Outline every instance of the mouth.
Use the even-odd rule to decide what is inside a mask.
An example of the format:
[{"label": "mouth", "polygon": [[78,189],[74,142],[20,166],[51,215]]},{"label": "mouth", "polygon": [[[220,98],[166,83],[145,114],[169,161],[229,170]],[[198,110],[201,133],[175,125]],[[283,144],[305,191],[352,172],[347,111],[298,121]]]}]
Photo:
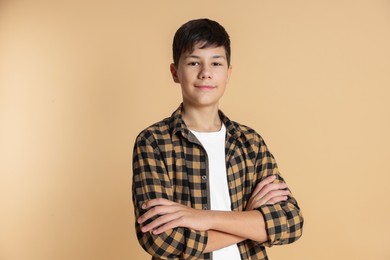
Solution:
[{"label": "mouth", "polygon": [[197,88],[203,90],[211,90],[216,88],[216,87],[208,85],[197,85],[199,86],[194,86]]}]

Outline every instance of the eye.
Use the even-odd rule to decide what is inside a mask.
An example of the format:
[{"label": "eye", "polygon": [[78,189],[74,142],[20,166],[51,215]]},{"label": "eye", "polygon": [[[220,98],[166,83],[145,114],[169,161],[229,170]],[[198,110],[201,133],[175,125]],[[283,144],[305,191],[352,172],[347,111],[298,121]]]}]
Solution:
[{"label": "eye", "polygon": [[222,66],[223,64],[218,62],[214,62],[213,61],[212,66]]},{"label": "eye", "polygon": [[196,61],[192,62],[189,62],[188,65],[191,66],[198,66],[199,64],[199,62],[194,62]]}]

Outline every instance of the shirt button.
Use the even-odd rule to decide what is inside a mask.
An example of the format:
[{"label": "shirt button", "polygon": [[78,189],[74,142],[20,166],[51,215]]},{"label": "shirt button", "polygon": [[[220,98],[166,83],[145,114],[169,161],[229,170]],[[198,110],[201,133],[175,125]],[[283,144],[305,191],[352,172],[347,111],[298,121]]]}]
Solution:
[{"label": "shirt button", "polygon": [[203,181],[207,180],[207,176],[206,175],[202,175],[202,177],[201,177]]}]

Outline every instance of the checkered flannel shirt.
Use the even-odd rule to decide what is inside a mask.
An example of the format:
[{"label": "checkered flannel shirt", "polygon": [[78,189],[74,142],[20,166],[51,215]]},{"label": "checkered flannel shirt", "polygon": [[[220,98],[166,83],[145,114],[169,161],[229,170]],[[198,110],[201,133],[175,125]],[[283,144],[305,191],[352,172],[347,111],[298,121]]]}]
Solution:
[{"label": "checkered flannel shirt", "polygon": [[[156,198],[163,198],[183,204],[193,208],[206,210],[210,209],[210,201],[208,175],[208,160],[206,152],[195,136],[189,131],[182,118],[182,104],[171,116],[149,127],[140,133],[136,139],[133,156],[133,200],[136,219],[145,212],[141,207],[144,202]],[[227,175],[232,211],[244,211],[251,194],[257,183],[268,176],[275,175],[277,182],[284,182],[279,172],[274,158],[267,148],[261,136],[249,127],[241,125],[228,119],[220,110],[219,115],[226,128],[226,159]],[[290,195],[287,201],[282,202],[271,205],[263,205],[258,209],[264,217],[268,239],[264,244],[249,240],[241,241],[238,246],[242,259],[268,259],[265,250],[265,246],[279,245],[295,242],[302,234],[303,219],[296,200]],[[142,247],[156,259],[211,259],[211,253],[203,253],[207,243],[207,231],[199,231],[181,227],[170,230],[158,235],[154,235],[148,232],[143,233],[140,226],[136,221],[135,225],[138,240]]]}]

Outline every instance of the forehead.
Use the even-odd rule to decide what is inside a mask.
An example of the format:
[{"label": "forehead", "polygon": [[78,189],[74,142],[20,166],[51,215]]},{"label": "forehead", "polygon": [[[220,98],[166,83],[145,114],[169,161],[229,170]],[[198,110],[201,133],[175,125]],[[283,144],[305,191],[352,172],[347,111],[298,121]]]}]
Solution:
[{"label": "forehead", "polygon": [[226,59],[226,51],[224,46],[215,46],[215,45],[204,47],[204,44],[196,44],[193,48],[193,50],[189,50],[185,51],[182,55],[182,58],[197,57],[216,57],[220,58],[221,57]]}]

